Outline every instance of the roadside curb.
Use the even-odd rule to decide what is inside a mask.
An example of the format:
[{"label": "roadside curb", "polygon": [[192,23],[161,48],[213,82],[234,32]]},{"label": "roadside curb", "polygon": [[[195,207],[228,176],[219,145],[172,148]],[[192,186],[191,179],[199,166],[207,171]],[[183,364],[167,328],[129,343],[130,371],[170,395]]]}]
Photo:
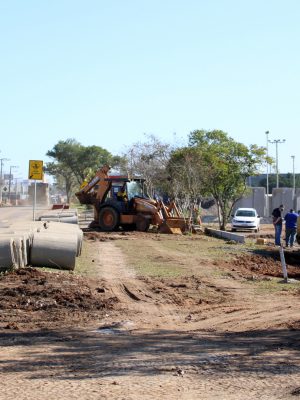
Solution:
[{"label": "roadside curb", "polygon": [[245,243],[245,239],[244,235],[242,235],[225,231],[223,231],[211,228],[205,228],[205,233],[210,235],[224,239],[231,240],[235,241],[239,243]]}]

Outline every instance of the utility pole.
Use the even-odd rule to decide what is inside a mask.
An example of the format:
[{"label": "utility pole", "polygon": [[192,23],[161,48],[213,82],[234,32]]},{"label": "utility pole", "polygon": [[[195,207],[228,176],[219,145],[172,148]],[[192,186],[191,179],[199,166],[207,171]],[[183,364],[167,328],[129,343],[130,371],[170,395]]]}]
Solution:
[{"label": "utility pole", "polygon": [[295,168],[294,164],[295,160],[295,155],[292,155],[291,158],[292,158],[293,172],[293,197],[295,194]]},{"label": "utility pole", "polygon": [[269,143],[277,145],[276,146],[276,187],[279,188],[279,177],[278,160],[278,144],[280,144],[285,143],[285,139],[278,139],[271,141],[269,139]]},{"label": "utility pole", "polygon": [[267,131],[265,132],[266,136],[266,159],[267,157],[266,166],[266,191],[267,195],[266,200],[266,215],[268,218],[269,214],[269,173],[268,156],[268,145],[269,141],[268,139],[269,131]]},{"label": "utility pole", "polygon": [[2,203],[2,198],[3,182],[3,169],[4,161],[9,161],[9,159],[5,158],[1,158],[0,161],[0,206]]},{"label": "utility pole", "polygon": [[12,166],[14,165],[10,166],[9,181],[8,196],[8,201],[10,204],[11,190],[11,186],[12,174],[12,170],[13,168],[17,168],[17,166]]}]

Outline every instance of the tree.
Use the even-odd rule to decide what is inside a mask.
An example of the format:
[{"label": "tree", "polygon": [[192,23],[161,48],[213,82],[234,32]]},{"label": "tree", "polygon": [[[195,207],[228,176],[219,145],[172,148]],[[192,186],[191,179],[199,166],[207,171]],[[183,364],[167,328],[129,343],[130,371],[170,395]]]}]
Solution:
[{"label": "tree", "polygon": [[174,150],[171,154],[167,167],[168,179],[169,184],[167,190],[170,195],[180,204],[182,209],[192,211],[195,205],[200,202],[203,192],[203,171],[204,169],[202,157],[200,149],[196,147],[185,147]]},{"label": "tree", "polygon": [[146,183],[149,195],[154,196],[155,192],[163,189],[166,178],[166,166],[168,162],[171,150],[171,145],[161,142],[158,138],[153,135],[146,135],[146,142],[137,142],[127,149],[124,155],[126,161],[124,168],[130,176],[138,175],[144,178]]},{"label": "tree", "polygon": [[56,180],[56,184],[58,188],[66,193],[68,203],[70,202],[72,191],[73,193],[76,183],[75,176],[73,175],[71,170],[65,165],[62,163],[58,163],[50,162],[46,164],[46,168],[45,169],[48,174],[54,176]]},{"label": "tree", "polygon": [[197,130],[190,133],[189,138],[189,146],[198,149],[202,162],[201,168],[203,177],[202,184],[203,192],[210,193],[215,200],[218,208],[218,213],[220,229],[225,230],[226,225],[234,205],[245,193],[247,189],[246,182],[247,178],[258,173],[258,168],[265,162],[266,152],[265,148],[254,145],[247,146],[241,143],[235,141],[224,132],[219,130],[208,131],[202,130]]},{"label": "tree", "polygon": [[[279,187],[288,187],[292,188],[293,186],[293,174],[289,173],[285,174],[280,174],[279,177]],[[274,174],[270,174],[268,178],[269,188],[269,192],[272,193],[273,188],[276,188],[277,180],[276,175]],[[300,187],[300,175],[296,173],[295,178],[295,187]],[[264,178],[260,179],[259,184],[261,186],[266,187],[267,185],[267,181],[265,176]]]},{"label": "tree", "polygon": [[58,182],[64,182],[64,186],[67,196],[68,203],[70,201],[71,195],[81,184],[86,178],[90,179],[98,168],[105,164],[113,166],[117,165],[120,161],[120,157],[115,157],[106,150],[98,146],[84,146],[82,145],[74,139],[68,139],[64,141],[60,141],[50,150],[45,155],[55,160],[46,164],[46,171],[51,175],[55,176]]}]

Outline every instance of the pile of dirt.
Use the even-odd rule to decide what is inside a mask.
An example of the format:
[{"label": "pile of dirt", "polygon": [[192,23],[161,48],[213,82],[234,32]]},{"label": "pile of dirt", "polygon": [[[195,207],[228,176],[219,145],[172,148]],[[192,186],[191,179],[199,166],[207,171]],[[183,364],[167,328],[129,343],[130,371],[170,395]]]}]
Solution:
[{"label": "pile of dirt", "polygon": [[101,315],[114,307],[118,300],[114,297],[110,296],[106,289],[98,281],[98,287],[92,287],[91,283],[86,279],[71,274],[46,272],[32,268],[25,268],[8,273],[0,277],[0,300],[1,318],[0,327],[10,329],[26,328],[28,329],[45,327],[50,328],[61,326],[63,321],[64,326],[70,326],[74,324],[79,324],[91,318],[93,314]]},{"label": "pile of dirt", "polygon": [[[235,271],[241,272],[243,274],[260,275],[265,276],[278,277],[282,277],[283,273],[282,270],[282,266],[278,254],[273,252],[266,252],[266,255],[260,255],[248,253],[242,254],[238,256],[235,260],[231,261],[231,265],[233,266]],[[300,270],[299,266],[295,265],[291,265],[287,264],[288,276],[291,278],[300,279]],[[286,261],[288,261],[290,257],[286,257]]]},{"label": "pile of dirt", "polygon": [[172,304],[181,307],[199,306],[201,304],[214,304],[223,302],[226,295],[225,291],[213,285],[200,280],[199,277],[193,275],[191,276],[184,276],[168,278],[149,277],[139,278],[147,285],[152,297],[162,304]]},{"label": "pile of dirt", "polygon": [[149,232],[126,231],[118,230],[120,231],[110,232],[103,232],[99,231],[91,230],[88,228],[84,229],[83,230],[85,239],[89,240],[90,241],[98,241],[103,242],[117,240],[125,240],[137,238],[140,239],[146,237],[144,238],[150,239],[154,235],[153,234]]}]

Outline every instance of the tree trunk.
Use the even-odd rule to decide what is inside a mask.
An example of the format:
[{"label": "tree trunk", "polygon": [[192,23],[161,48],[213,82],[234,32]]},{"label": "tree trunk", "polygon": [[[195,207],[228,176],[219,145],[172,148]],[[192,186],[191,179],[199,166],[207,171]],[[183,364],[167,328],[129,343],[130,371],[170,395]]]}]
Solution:
[{"label": "tree trunk", "polygon": [[219,227],[221,230],[221,217],[220,208],[220,204],[218,200],[216,200],[217,205],[218,219]]}]

